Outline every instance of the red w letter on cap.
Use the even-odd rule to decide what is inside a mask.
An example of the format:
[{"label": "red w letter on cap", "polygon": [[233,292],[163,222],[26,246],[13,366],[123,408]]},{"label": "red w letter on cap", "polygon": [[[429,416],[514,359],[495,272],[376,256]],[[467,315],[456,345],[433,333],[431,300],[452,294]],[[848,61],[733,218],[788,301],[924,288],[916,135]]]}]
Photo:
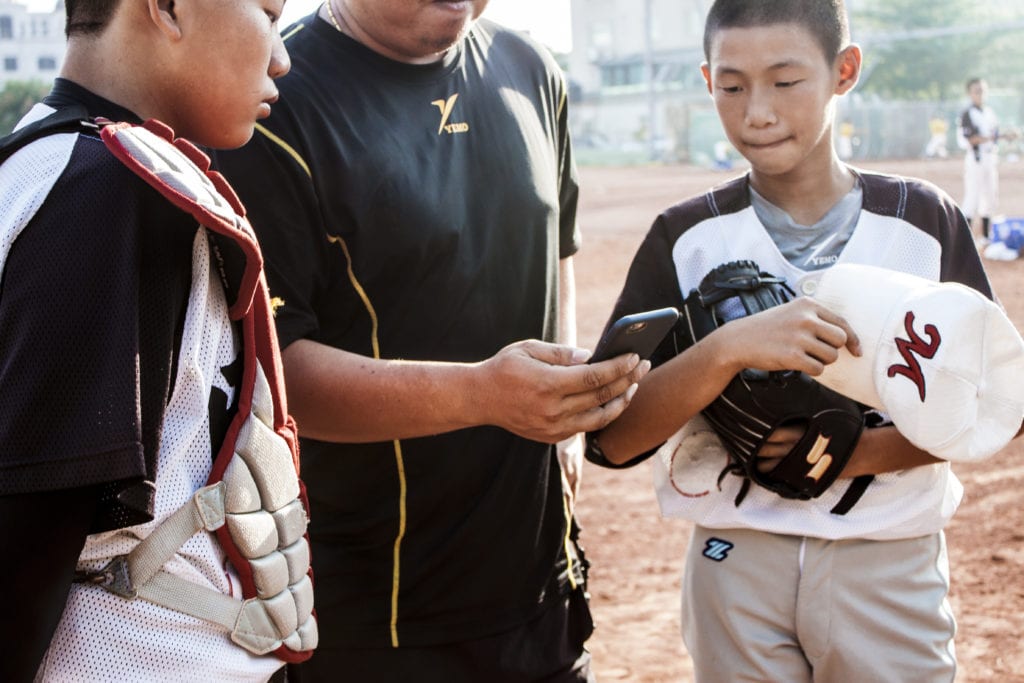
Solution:
[{"label": "red w letter on cap", "polygon": [[907,365],[892,364],[887,371],[887,375],[891,378],[898,374],[908,377],[917,386],[921,402],[925,401],[926,392],[924,377],[916,355],[929,359],[934,357],[941,343],[941,338],[936,326],[929,324],[925,325],[924,332],[929,338],[928,344],[916,333],[913,327],[915,317],[913,311],[907,311],[904,322],[905,328],[910,340],[895,338],[895,344]]}]

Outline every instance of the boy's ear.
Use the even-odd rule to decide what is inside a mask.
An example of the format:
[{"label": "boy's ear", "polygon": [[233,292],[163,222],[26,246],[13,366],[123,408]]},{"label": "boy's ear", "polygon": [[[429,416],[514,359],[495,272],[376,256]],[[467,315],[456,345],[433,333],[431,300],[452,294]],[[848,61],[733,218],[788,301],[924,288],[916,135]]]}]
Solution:
[{"label": "boy's ear", "polygon": [[159,30],[172,40],[179,40],[182,34],[180,24],[176,12],[176,0],[147,0],[150,18]]},{"label": "boy's ear", "polygon": [[713,90],[711,78],[710,67],[708,62],[703,62],[700,68],[702,75],[707,87],[709,94],[713,94]]},{"label": "boy's ear", "polygon": [[858,80],[861,69],[862,54],[859,46],[855,44],[851,44],[839,53],[837,58],[839,81],[835,92],[840,95],[847,93],[855,86]]}]

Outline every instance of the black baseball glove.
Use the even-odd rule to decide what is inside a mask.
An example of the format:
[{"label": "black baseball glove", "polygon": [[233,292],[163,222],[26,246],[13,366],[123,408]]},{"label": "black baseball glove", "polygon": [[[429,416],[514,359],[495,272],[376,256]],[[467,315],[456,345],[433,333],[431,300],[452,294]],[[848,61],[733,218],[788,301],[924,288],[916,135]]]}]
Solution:
[{"label": "black baseball glove", "polygon": [[[864,427],[863,410],[859,404],[823,386],[804,373],[793,371],[764,372],[748,368],[732,379],[721,395],[701,411],[730,454],[730,461],[719,477],[719,483],[729,473],[745,479],[735,502],[739,506],[753,482],[786,498],[805,500],[818,497],[832,485],[848,461]],[[721,265],[710,272],[686,298],[676,335],[680,348],[687,348],[730,320],[754,314],[793,299],[795,295],[782,278],[762,272],[753,261],[736,261]],[[805,427],[805,433],[792,450],[768,471],[759,471],[756,454],[776,428],[793,425]],[[871,480],[858,478],[832,512],[843,515],[856,501]]]}]

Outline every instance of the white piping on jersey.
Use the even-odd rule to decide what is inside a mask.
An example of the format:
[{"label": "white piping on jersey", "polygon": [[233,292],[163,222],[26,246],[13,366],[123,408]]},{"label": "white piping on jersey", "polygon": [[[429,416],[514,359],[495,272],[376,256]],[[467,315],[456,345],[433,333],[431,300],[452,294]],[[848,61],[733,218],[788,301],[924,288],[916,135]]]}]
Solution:
[{"label": "white piping on jersey", "polygon": [[[690,336],[690,338],[696,340],[696,333],[693,324],[692,318],[688,307],[684,306],[683,305],[682,310],[685,315]],[[681,350],[677,349],[677,353]]]},{"label": "white piping on jersey", "polygon": [[904,179],[900,178],[898,183],[899,187],[899,200],[895,217],[901,220],[904,219],[908,198],[908,188]]},{"label": "white piping on jersey", "polygon": [[722,215],[715,199],[713,190],[706,192],[705,196],[709,208],[715,217]]}]

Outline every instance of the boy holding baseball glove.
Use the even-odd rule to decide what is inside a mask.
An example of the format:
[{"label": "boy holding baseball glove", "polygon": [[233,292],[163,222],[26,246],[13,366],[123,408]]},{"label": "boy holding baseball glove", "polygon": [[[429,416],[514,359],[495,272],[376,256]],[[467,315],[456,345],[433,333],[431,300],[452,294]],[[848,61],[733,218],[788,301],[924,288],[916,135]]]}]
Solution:
[{"label": "boy holding baseball glove", "polygon": [[[588,459],[606,466],[629,466],[653,455],[662,513],[694,521],[683,585],[683,633],[699,681],[949,680],[955,678],[954,617],[946,599],[949,576],[943,529],[963,494],[948,460],[987,457],[1019,431],[1024,413],[1022,390],[992,378],[1021,375],[1024,345],[996,305],[963,214],[943,192],[922,181],[856,170],[841,161],[833,147],[833,103],[856,85],[861,67],[861,49],[850,42],[843,0],[781,0],[769,3],[717,0],[707,16],[702,72],[729,140],[750,164],[750,173],[663,211],[638,250],[612,318],[673,305],[683,313],[678,324],[652,356],[653,367],[624,414],[603,430],[588,435]],[[961,338],[971,326],[948,316],[950,310],[969,311],[985,324],[985,340],[972,346]],[[849,379],[859,367],[878,368],[860,392]],[[958,354],[983,358],[969,369],[952,368]],[[854,321],[884,317],[876,326]]]}]

